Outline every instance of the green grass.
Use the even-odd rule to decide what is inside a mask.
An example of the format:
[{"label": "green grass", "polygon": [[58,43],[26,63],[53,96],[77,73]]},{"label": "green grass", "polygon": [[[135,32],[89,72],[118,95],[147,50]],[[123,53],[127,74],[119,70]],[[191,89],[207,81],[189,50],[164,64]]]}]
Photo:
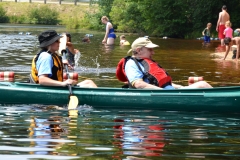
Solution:
[{"label": "green grass", "polygon": [[0,2],[0,5],[4,8],[7,13],[8,16],[18,16],[23,15],[21,16],[26,16],[30,13],[30,9],[35,8],[37,8],[43,5],[47,5],[49,7],[54,9],[59,12],[59,16],[60,24],[64,24],[64,25],[69,22],[69,19],[79,19],[77,20],[83,19],[84,16],[86,12],[90,12],[97,9],[97,5],[92,5],[90,8],[89,3],[80,3],[78,2],[75,6],[73,0],[71,3],[65,4],[64,0],[61,5],[60,5],[57,0],[56,3],[50,3],[44,4],[42,0],[41,3],[33,2],[35,3],[21,2]]}]

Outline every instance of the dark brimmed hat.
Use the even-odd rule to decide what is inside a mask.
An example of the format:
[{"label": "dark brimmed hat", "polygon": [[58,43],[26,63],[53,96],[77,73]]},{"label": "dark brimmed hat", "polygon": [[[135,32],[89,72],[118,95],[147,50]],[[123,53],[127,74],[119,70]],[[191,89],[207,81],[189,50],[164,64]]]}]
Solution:
[{"label": "dark brimmed hat", "polygon": [[57,40],[61,38],[63,36],[58,35],[56,31],[54,30],[49,30],[42,32],[38,37],[38,38],[40,45],[41,49],[42,47],[46,47],[52,44]]}]

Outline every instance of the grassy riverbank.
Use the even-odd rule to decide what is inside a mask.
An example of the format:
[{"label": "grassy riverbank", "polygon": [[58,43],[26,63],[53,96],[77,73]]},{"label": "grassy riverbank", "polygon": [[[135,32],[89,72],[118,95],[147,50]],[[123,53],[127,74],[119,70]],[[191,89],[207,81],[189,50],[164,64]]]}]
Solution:
[{"label": "grassy riverbank", "polygon": [[60,24],[65,24],[69,23],[69,21],[73,22],[74,21],[78,21],[82,19],[87,12],[94,12],[97,8],[97,6],[95,5],[89,6],[89,3],[77,3],[77,5],[74,5],[73,2],[71,3],[64,4],[64,2],[60,5],[57,1],[53,3],[53,2],[45,4],[44,5],[43,1],[40,3],[35,3],[37,2],[32,3],[24,2],[18,3],[20,2],[0,2],[0,5],[5,9],[7,16],[18,16],[23,15],[21,16],[26,16],[29,14],[30,10],[34,8],[38,8],[42,6],[46,6],[46,5],[50,8],[56,10],[58,13],[59,11],[59,18]]}]

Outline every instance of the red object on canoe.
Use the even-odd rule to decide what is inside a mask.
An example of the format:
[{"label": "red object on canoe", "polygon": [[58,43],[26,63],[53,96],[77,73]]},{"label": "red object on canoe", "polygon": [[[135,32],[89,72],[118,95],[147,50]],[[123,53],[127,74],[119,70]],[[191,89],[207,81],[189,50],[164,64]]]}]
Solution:
[{"label": "red object on canoe", "polygon": [[194,83],[199,81],[203,81],[203,77],[189,77],[188,80],[188,84],[190,85]]},{"label": "red object on canoe", "polygon": [[14,72],[0,72],[0,81],[6,81],[13,82],[14,80]]},{"label": "red object on canoe", "polygon": [[[74,72],[75,73],[69,73],[69,75],[70,79],[78,81],[78,73]],[[63,79],[64,81],[68,79],[67,73],[64,73],[63,75]]]}]

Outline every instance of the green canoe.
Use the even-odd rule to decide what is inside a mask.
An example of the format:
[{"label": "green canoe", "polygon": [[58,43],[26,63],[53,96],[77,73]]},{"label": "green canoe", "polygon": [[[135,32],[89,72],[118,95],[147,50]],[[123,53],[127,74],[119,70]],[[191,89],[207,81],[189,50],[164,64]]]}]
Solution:
[{"label": "green canoe", "polygon": [[[80,105],[85,104],[90,105],[97,108],[98,107],[109,109],[114,108],[127,108],[131,109],[135,108],[146,109],[157,109],[167,111],[200,111],[235,112],[240,112],[240,86],[236,86],[232,87],[220,87],[204,89],[185,89],[167,90],[133,89],[111,88],[104,87],[94,88],[87,88],[73,87],[73,94],[78,97]],[[23,83],[0,82],[0,104],[40,104],[63,105],[68,104],[69,99],[68,98],[69,92],[67,87],[48,87],[35,84]]]}]

